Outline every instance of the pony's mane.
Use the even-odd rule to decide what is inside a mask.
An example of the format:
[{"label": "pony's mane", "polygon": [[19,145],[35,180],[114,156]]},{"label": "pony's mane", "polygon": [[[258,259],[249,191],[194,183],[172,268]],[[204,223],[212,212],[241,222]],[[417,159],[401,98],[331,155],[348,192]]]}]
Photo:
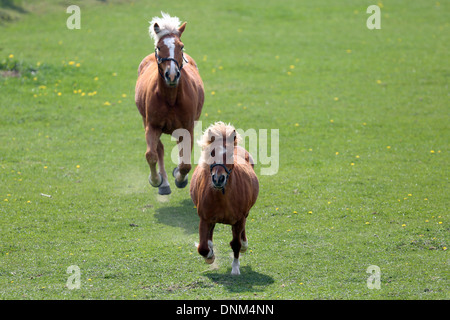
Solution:
[{"label": "pony's mane", "polygon": [[[154,41],[156,47],[160,39],[165,36],[169,34],[174,34],[178,35],[179,32],[178,29],[180,26],[180,21],[178,17],[172,17],[168,14],[164,12],[161,12],[162,17],[154,17],[150,23],[149,32],[151,37]],[[154,30],[155,23],[157,23],[161,31],[157,34]]]},{"label": "pony's mane", "polygon": [[206,163],[206,158],[209,154],[208,146],[212,144],[211,137],[220,137],[221,140],[225,138],[227,142],[229,137],[235,132],[236,138],[234,142],[234,147],[241,142],[241,137],[240,135],[231,124],[227,124],[221,121],[219,121],[209,126],[204,132],[201,138],[197,142],[200,147],[202,147],[202,152],[199,164],[200,163]]}]

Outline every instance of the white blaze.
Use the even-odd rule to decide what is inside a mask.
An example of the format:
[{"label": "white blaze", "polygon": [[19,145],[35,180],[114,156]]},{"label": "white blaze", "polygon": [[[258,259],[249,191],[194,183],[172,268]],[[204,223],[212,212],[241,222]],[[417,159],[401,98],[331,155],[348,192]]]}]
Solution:
[{"label": "white blaze", "polygon": [[[175,45],[175,38],[173,37],[168,37],[163,40],[164,44],[168,47],[169,51],[169,58],[170,58],[174,59]],[[170,61],[170,75],[174,75],[176,68],[175,70],[175,65],[174,61]]]}]

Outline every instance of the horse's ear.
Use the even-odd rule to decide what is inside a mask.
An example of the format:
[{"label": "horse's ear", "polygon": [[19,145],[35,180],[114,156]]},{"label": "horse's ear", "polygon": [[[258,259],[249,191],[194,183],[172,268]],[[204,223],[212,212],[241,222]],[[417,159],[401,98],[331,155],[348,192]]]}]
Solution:
[{"label": "horse's ear", "polygon": [[153,28],[155,33],[158,34],[161,30],[158,24],[159,23],[154,23],[154,24]]},{"label": "horse's ear", "polygon": [[178,28],[179,36],[180,38],[181,36],[184,31],[186,26],[186,22],[185,22]]},{"label": "horse's ear", "polygon": [[236,130],[233,130],[233,135],[234,145],[238,144],[237,143],[237,137]]}]

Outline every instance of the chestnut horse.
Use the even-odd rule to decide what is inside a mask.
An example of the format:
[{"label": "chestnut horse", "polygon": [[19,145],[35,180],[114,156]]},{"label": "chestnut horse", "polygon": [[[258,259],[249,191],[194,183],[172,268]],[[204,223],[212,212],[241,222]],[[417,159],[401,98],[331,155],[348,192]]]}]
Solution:
[{"label": "chestnut horse", "polygon": [[233,127],[222,122],[217,122],[206,130],[199,144],[203,148],[199,163],[193,173],[190,188],[190,194],[200,218],[199,229],[200,241],[198,247],[199,254],[203,256],[210,265],[215,259],[212,240],[215,224],[220,223],[232,225],[232,240],[230,244],[234,254],[231,274],[239,276],[239,252],[245,252],[248,247],[248,243],[245,231],[246,220],[250,210],[257,200],[259,189],[258,180],[253,168],[253,160],[250,154],[243,148],[237,145],[240,140],[240,136]]},{"label": "chestnut horse", "polygon": [[[162,12],[162,18],[154,17],[149,30],[155,44],[155,52],[144,58],[139,66],[135,94],[135,101],[144,123],[147,148],[145,156],[150,168],[149,183],[154,187],[158,187],[158,193],[163,195],[172,193],[164,166],[164,147],[160,139],[162,133],[171,135],[176,129],[186,129],[193,137],[194,121],[199,119],[204,101],[204,92],[203,83],[194,60],[190,56],[183,52],[184,46],[180,38],[186,27],[186,22],[181,25],[178,17],[172,17]],[[176,187],[183,188],[188,184],[188,173],[191,169],[191,164],[182,162],[180,157],[179,164],[173,171]],[[177,142],[180,148],[180,156],[187,148],[182,149],[180,145],[181,137]],[[158,175],[156,167],[157,162],[159,167]],[[192,138],[191,143],[189,151],[192,151]]]}]

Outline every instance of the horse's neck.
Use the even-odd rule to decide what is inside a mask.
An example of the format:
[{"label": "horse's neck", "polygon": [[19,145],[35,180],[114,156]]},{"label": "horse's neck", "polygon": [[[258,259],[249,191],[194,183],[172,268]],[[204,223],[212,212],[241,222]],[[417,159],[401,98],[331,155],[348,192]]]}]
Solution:
[{"label": "horse's neck", "polygon": [[179,87],[181,83],[181,80],[179,83],[177,87],[168,87],[165,82],[161,77],[158,77],[158,85],[161,95],[170,106],[176,105],[175,104],[177,100]]}]

